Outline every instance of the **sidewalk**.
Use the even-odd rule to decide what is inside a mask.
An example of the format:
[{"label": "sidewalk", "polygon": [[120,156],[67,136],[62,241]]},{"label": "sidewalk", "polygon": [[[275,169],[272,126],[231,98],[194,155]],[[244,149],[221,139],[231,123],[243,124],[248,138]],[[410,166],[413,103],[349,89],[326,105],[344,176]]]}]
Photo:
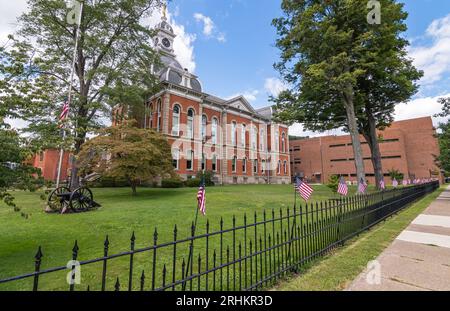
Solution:
[{"label": "sidewalk", "polygon": [[[450,187],[448,187],[424,212],[415,219],[377,259],[380,264],[381,272],[381,283],[372,285],[366,281],[368,270],[360,274],[346,290],[355,291],[407,291],[450,290]],[[373,276],[373,270],[369,275]]]}]

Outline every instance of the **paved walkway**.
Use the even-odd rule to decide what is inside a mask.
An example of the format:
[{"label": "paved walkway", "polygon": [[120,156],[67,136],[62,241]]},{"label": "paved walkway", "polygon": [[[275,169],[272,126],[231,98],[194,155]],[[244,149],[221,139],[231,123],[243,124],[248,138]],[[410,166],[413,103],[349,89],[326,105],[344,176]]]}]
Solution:
[{"label": "paved walkway", "polygon": [[[356,280],[346,289],[356,291],[407,291],[450,290],[450,187],[448,187],[424,212],[415,219],[377,259],[380,265],[374,265],[359,275]],[[381,272],[380,282],[374,282],[377,270]]]}]

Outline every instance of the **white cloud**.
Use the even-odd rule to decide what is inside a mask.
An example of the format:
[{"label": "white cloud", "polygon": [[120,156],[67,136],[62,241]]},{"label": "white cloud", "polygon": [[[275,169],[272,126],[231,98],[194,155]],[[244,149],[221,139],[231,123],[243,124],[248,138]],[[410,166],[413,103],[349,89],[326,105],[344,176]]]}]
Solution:
[{"label": "white cloud", "polygon": [[[450,97],[450,93],[441,96],[431,97],[426,97],[414,99],[407,103],[402,103],[396,106],[395,113],[395,121],[423,117],[432,116],[436,114],[441,112],[442,106],[438,103],[438,99],[442,97]],[[440,122],[444,121],[449,118],[437,118],[433,117],[433,122],[436,126]]]},{"label": "white cloud", "polygon": [[424,71],[424,76],[420,82],[424,85],[428,85],[440,80],[443,76],[445,74],[450,72],[450,14],[443,18],[435,20],[430,24],[426,31],[425,37],[432,40],[431,45],[420,45],[412,46],[409,50],[409,55],[413,58],[415,66]]},{"label": "white cloud", "polygon": [[206,37],[210,38],[214,38],[218,40],[218,41],[222,43],[226,42],[226,38],[224,33],[218,31],[216,26],[214,22],[211,18],[200,13],[195,13],[194,15],[194,19],[198,22],[202,23],[203,25],[203,33]]},{"label": "white cloud", "polygon": [[[168,11],[167,16],[168,21],[173,28],[175,34],[177,35],[174,41],[174,46],[173,46],[177,59],[183,67],[188,69],[190,72],[194,73],[196,68],[195,56],[194,51],[194,43],[196,39],[196,35],[194,34],[188,33],[183,25],[177,23],[172,14]],[[147,22],[152,27],[156,26],[161,20],[162,15],[160,11],[156,11],[152,15]],[[174,15],[178,14],[176,8]]]},{"label": "white cloud", "polygon": [[7,36],[13,33],[17,30],[17,18],[26,10],[27,6],[27,0],[15,0],[13,1],[1,0],[0,21],[0,46],[2,46],[8,41]]},{"label": "white cloud", "polygon": [[284,82],[277,78],[267,78],[265,81],[264,89],[271,95],[275,97],[276,97],[283,91],[287,89],[287,85]]}]

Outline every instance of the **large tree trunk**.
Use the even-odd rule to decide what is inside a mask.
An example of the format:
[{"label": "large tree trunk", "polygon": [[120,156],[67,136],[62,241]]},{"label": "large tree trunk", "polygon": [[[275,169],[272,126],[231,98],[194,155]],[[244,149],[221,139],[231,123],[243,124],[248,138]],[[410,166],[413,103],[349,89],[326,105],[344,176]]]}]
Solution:
[{"label": "large tree trunk", "polygon": [[350,85],[343,94],[345,109],[346,109],[348,128],[351,138],[355,161],[356,172],[357,176],[358,186],[362,181],[364,182],[366,181],[365,174],[365,170],[362,150],[358,128],[356,120],[354,105],[354,100],[353,89]]},{"label": "large tree trunk", "polygon": [[371,160],[373,165],[375,177],[376,186],[380,191],[380,181],[383,180],[383,176],[382,160],[381,155],[376,129],[376,122],[373,116],[369,110],[367,113],[367,118],[368,122],[366,127],[364,129],[364,136],[367,141],[371,151]]}]

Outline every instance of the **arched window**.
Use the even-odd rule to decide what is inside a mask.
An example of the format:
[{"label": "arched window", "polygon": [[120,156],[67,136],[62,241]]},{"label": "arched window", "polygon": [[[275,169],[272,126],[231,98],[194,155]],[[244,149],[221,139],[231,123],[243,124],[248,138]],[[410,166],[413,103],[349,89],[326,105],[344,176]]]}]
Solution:
[{"label": "arched window", "polygon": [[194,117],[195,113],[193,109],[189,109],[188,111],[187,124],[187,138],[193,139],[194,137]]},{"label": "arched window", "polygon": [[264,151],[265,150],[265,146],[264,141],[265,143],[265,139],[264,135],[265,137],[264,129],[260,129],[260,151]]},{"label": "arched window", "polygon": [[279,160],[278,163],[278,169],[277,172],[278,170],[278,174],[281,174],[281,160]]},{"label": "arched window", "polygon": [[284,132],[282,135],[282,152],[285,153],[286,153],[286,136]]},{"label": "arched window", "polygon": [[202,138],[205,142],[206,141],[207,131],[207,117],[206,115],[202,115]]},{"label": "arched window", "polygon": [[244,124],[242,124],[241,133],[241,144],[244,148],[246,145],[246,125]]},{"label": "arched window", "polygon": [[243,158],[242,163],[242,169],[243,173],[246,173],[247,171],[247,159],[245,158]]},{"label": "arched window", "polygon": [[253,162],[253,171],[256,175],[258,172],[258,161],[256,158]]},{"label": "arched window", "polygon": [[284,161],[284,174],[287,175],[287,161]]},{"label": "arched window", "polygon": [[218,122],[217,118],[214,117],[212,120],[212,144],[217,144],[217,136]]},{"label": "arched window", "polygon": [[234,146],[236,146],[236,141],[237,129],[236,122],[232,122],[231,129],[231,144]]},{"label": "arched window", "polygon": [[234,173],[236,172],[237,162],[237,158],[235,155],[232,160],[232,172]]},{"label": "arched window", "polygon": [[175,136],[179,136],[180,115],[181,109],[179,105],[175,105],[173,109],[172,126],[172,135]]},{"label": "arched window", "polygon": [[266,164],[265,160],[262,160],[261,169],[261,171],[264,175],[265,169],[265,162]]},{"label": "arched window", "polygon": [[161,99],[159,99],[157,105],[157,131],[159,132],[161,131],[161,127],[162,113],[161,115],[162,106]]},{"label": "arched window", "polygon": [[201,169],[202,171],[205,170],[206,170],[206,158],[204,153],[202,153]]}]

